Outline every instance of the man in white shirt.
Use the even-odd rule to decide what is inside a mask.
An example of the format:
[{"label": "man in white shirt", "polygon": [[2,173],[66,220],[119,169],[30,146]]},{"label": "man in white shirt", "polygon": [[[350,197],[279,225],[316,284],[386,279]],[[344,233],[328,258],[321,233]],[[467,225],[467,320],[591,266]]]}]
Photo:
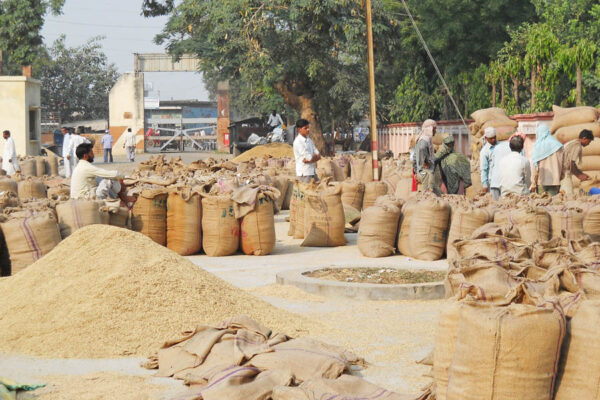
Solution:
[{"label": "man in white shirt", "polygon": [[10,131],[6,130],[3,133],[3,137],[5,140],[4,151],[2,159],[2,168],[6,174],[10,176],[14,175],[18,171],[20,171],[14,140],[11,137]]},{"label": "man in white shirt", "polygon": [[137,142],[136,137],[137,136],[133,133],[131,128],[128,128],[126,133],[125,133],[123,146],[126,150],[127,157],[129,162],[134,162],[135,156],[135,149]]},{"label": "man in white shirt", "polygon": [[316,148],[313,141],[309,137],[309,122],[304,119],[299,119],[296,124],[298,135],[294,141],[293,147],[297,179],[308,184],[312,180],[318,181],[316,173],[316,163],[321,157],[319,152]]},{"label": "man in white shirt", "polygon": [[101,141],[103,145],[104,155],[104,163],[108,163],[109,160],[112,164],[113,162],[112,147],[114,141],[112,135],[111,135],[109,130],[106,130],[105,133],[102,138]]},{"label": "man in white shirt", "polygon": [[275,111],[277,110],[272,110],[272,112],[269,116],[267,123],[271,131],[276,128],[283,125],[284,124],[282,119],[280,115]]},{"label": "man in white shirt", "polygon": [[91,142],[86,138],[80,135],[80,131],[76,129],[75,133],[71,134],[68,149],[67,158],[71,163],[71,168],[75,167],[79,161],[76,154],[76,150],[78,146],[85,143],[90,144]]},{"label": "man in white shirt", "polygon": [[509,145],[512,152],[500,160],[498,165],[499,171],[499,185],[501,193],[503,197],[510,193],[514,193],[520,195],[526,195],[530,193],[529,188],[531,185],[531,169],[529,160],[521,155],[524,144],[523,138],[519,136],[515,136],[510,139]]},{"label": "man in white shirt", "polygon": [[90,143],[85,143],[78,146],[76,152],[79,162],[73,172],[71,179],[71,192],[70,197],[74,199],[90,199],[95,197],[99,199],[104,199],[109,198],[114,199],[118,198],[122,200],[124,204],[130,207],[133,202],[135,202],[135,197],[127,197],[125,185],[122,182],[123,176],[117,171],[110,171],[99,168],[92,165],[94,158],[93,145]]},{"label": "man in white shirt", "polygon": [[65,177],[68,178],[71,176],[73,167],[73,159],[68,158],[69,154],[69,149],[71,137],[72,136],[68,129],[64,127],[62,129],[63,139],[62,148],[62,152],[64,168]]}]

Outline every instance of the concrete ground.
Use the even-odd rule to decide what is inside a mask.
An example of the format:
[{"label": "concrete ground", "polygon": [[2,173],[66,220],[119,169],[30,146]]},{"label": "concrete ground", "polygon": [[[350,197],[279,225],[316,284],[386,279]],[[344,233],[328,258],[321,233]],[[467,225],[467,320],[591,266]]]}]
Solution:
[{"label": "concrete ground", "polygon": [[[348,245],[336,248],[300,248],[301,241],[287,237],[288,223],[284,221],[288,213],[284,212],[276,216],[276,247],[271,255],[258,257],[239,254],[228,257],[193,256],[188,258],[197,265],[238,287],[264,299],[273,305],[321,322],[331,328],[315,337],[342,346],[365,358],[369,364],[367,368],[356,373],[377,384],[402,393],[416,393],[431,380],[425,376],[430,368],[414,363],[426,356],[432,349],[438,314],[443,304],[443,300],[427,301],[357,301],[344,298],[325,298],[304,292],[294,287],[277,285],[275,279],[276,272],[306,267],[325,266],[362,266],[446,270],[447,261],[425,262],[411,259],[401,256],[373,259],[362,257],[356,245],[357,234],[346,234]],[[0,355],[0,376],[28,383],[45,382],[48,386],[35,392],[36,398],[52,400],[65,399],[167,399],[185,393],[186,389],[179,381],[152,378],[153,372],[140,368],[140,358],[89,360],[40,359],[29,357]],[[125,173],[150,155],[139,155],[133,164],[119,159],[112,165]],[[187,162],[216,155],[205,153],[184,153],[183,157]],[[112,166],[100,164],[104,169]]]}]

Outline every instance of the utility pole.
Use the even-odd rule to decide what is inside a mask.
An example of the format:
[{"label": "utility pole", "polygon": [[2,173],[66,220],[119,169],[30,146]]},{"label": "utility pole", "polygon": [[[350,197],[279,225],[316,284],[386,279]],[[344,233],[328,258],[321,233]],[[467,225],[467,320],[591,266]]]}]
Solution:
[{"label": "utility pole", "polygon": [[369,89],[370,101],[370,126],[372,145],[373,181],[379,181],[378,158],[378,141],[377,132],[376,109],[374,65],[373,35],[372,28],[372,11],[371,0],[366,0],[366,14],[367,36],[368,60]]}]

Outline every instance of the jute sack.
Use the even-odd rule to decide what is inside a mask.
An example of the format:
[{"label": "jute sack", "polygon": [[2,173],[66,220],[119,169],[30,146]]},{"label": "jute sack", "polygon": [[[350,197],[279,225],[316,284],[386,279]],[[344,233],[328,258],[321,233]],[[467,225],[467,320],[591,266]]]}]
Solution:
[{"label": "jute sack", "polygon": [[453,244],[456,250],[456,258],[468,258],[477,257],[491,261],[496,261],[505,259],[516,260],[523,260],[531,257],[532,248],[521,240],[515,239],[508,239],[503,236],[496,236],[490,235],[489,237],[478,239],[457,240]]},{"label": "jute sack", "polygon": [[388,203],[384,205],[379,205],[370,207],[362,211],[360,226],[358,234],[358,248],[362,255],[368,257],[386,257],[394,254],[400,214],[400,208]]},{"label": "jute sack", "polygon": [[228,196],[209,196],[202,199],[202,209],[203,213],[202,220],[202,230],[203,234],[202,241],[202,247],[207,255],[212,257],[221,256],[228,256],[236,253],[239,246],[240,229],[239,222],[235,217],[233,200]]},{"label": "jute sack", "polygon": [[559,350],[563,340],[566,327],[565,317],[559,307],[551,305],[539,306],[515,303],[501,307],[478,303],[466,303],[461,307],[454,352],[450,368],[446,398],[450,400],[479,400],[483,399],[506,400],[524,399],[533,400],[552,400],[556,370],[560,355]]},{"label": "jute sack", "polygon": [[563,127],[593,122],[598,121],[598,111],[596,108],[587,106],[579,107],[565,108],[553,105],[554,118],[551,126],[551,130],[553,133]]},{"label": "jute sack", "polygon": [[410,227],[412,219],[412,215],[418,205],[415,199],[413,199],[406,202],[403,206],[401,210],[401,215],[399,225],[399,229],[397,247],[399,252],[403,255],[410,257],[412,253],[411,249],[410,236]]},{"label": "jute sack", "polygon": [[384,178],[382,178],[382,182],[386,184],[387,186],[387,192],[393,194],[395,193],[398,186],[398,183],[401,181],[402,177],[400,170],[388,170]]},{"label": "jute sack", "polygon": [[567,334],[563,343],[558,373],[555,400],[562,400],[583,399],[596,400],[600,399],[600,393],[597,388],[600,381],[600,337],[598,333],[598,327],[600,323],[600,301],[584,301],[568,324]]},{"label": "jute sack", "polygon": [[40,156],[35,158],[36,166],[36,176],[38,177],[42,177],[47,174],[46,173],[46,162],[45,158]]},{"label": "jute sack", "polygon": [[600,270],[600,242],[594,242],[576,253],[577,257],[587,268],[595,270]]},{"label": "jute sack", "polygon": [[46,185],[42,181],[38,179],[29,178],[19,182],[18,185],[18,192],[19,198],[23,200],[47,198],[47,192]]},{"label": "jute sack", "polygon": [[5,177],[1,177],[0,180],[0,192],[11,192],[17,194],[18,194],[18,183],[14,180],[10,178]]},{"label": "jute sack", "polygon": [[345,180],[341,185],[342,190],[341,193],[341,199],[343,204],[349,205],[358,210],[362,210],[363,199],[364,195],[365,187],[364,183],[358,181],[352,180]]},{"label": "jute sack", "polygon": [[585,172],[586,171],[593,171],[600,170],[600,156],[582,156],[582,161],[580,165],[580,169]]},{"label": "jute sack", "polygon": [[280,194],[278,198],[274,200],[274,202],[277,211],[283,210],[283,205],[288,188],[289,182],[289,178],[280,176],[278,177],[274,177],[273,182],[274,187],[279,190]]},{"label": "jute sack", "polygon": [[293,180],[288,177],[284,177],[287,181],[286,190],[285,192],[281,192],[282,204],[282,210],[290,210],[292,195],[293,195],[294,185]]},{"label": "jute sack", "polygon": [[201,199],[200,195],[187,188],[186,190],[174,191],[168,194],[167,203],[167,248],[174,251],[180,255],[184,256],[196,254],[200,252],[202,244],[202,214]]},{"label": "jute sack", "polygon": [[538,241],[546,241],[550,239],[551,228],[550,227],[550,215],[545,209],[539,207],[535,208],[530,208],[514,210],[499,210],[494,215],[494,222],[501,227],[505,227],[509,226],[517,228],[522,240],[527,243],[532,243]]},{"label": "jute sack", "polygon": [[[585,156],[596,156],[600,155],[600,140],[596,140],[592,141],[588,146],[582,148],[582,155]],[[599,134],[600,132],[600,123],[599,125]]]},{"label": "jute sack", "polygon": [[[554,137],[562,143],[564,144],[572,140],[578,139],[580,134],[582,130],[586,129],[592,131],[595,138],[600,137],[600,123],[595,122],[587,123],[569,126],[563,127],[554,132]],[[585,155],[586,148],[583,149]]]},{"label": "jute sack", "polygon": [[422,260],[431,261],[440,259],[443,255],[445,250],[449,223],[450,209],[450,205],[442,199],[431,197],[418,202],[418,208],[413,212],[410,223],[409,230],[410,256]]},{"label": "jute sack", "polygon": [[29,158],[19,162],[19,163],[21,170],[21,174],[25,177],[33,177],[37,176],[36,173],[36,160],[33,158]]},{"label": "jute sack", "polygon": [[322,158],[322,159],[318,161],[316,165],[316,169],[318,170],[317,174],[319,177],[319,179],[323,179],[329,177],[335,178],[331,159],[326,158]]},{"label": "jute sack", "polygon": [[289,185],[292,187],[290,200],[289,207],[290,212],[289,223],[288,236],[294,236],[295,232],[295,227],[297,216],[297,200],[298,182],[294,182],[294,183]]},{"label": "jute sack", "polygon": [[[488,121],[496,119],[508,119],[508,117],[505,110],[501,108],[488,108],[484,109],[478,110],[472,113],[471,116],[475,121],[480,127]],[[479,128],[475,129],[479,131]]]},{"label": "jute sack", "polygon": [[563,237],[569,240],[579,240],[584,236],[583,219],[583,214],[580,209],[557,210],[553,209],[549,209],[549,212],[551,220],[551,224],[552,238],[559,238]]},{"label": "jute sack", "polygon": [[132,227],[134,231],[142,233],[160,245],[166,245],[166,231],[167,201],[168,193],[163,189],[145,189],[139,195],[132,209]]},{"label": "jute sack", "polygon": [[436,392],[436,400],[446,400],[446,395],[451,366],[455,348],[461,308],[464,303],[454,300],[450,300],[444,304],[439,316],[437,327],[435,331],[435,339],[433,367],[432,369]]},{"label": "jute sack", "polygon": [[478,208],[471,206],[466,207],[453,207],[446,251],[448,262],[454,260],[457,256],[456,250],[453,245],[456,240],[467,239],[472,235],[475,230],[488,223],[493,221],[493,213],[484,208]]},{"label": "jute sack", "polygon": [[130,210],[126,207],[120,207],[113,212],[109,212],[109,225],[119,227],[125,229],[129,229],[131,225],[130,216]]},{"label": "jute sack", "polygon": [[481,127],[481,130],[485,131],[489,127],[491,127],[499,129],[501,134],[505,133],[508,128],[514,130],[518,126],[518,122],[507,117],[505,118],[498,118],[486,121]]},{"label": "jute sack", "polygon": [[46,156],[47,164],[47,171],[50,175],[54,176],[58,176],[59,174],[59,166],[58,159],[55,155],[51,155],[47,157]]},{"label": "jute sack", "polygon": [[10,257],[12,271],[12,275],[16,274],[50,252],[54,247],[60,243],[61,239],[60,231],[55,217],[52,212],[43,212],[24,218],[16,218],[0,224],[6,243]]},{"label": "jute sack", "polygon": [[47,191],[47,195],[48,199],[59,200],[66,200],[70,198],[70,187],[67,185],[57,185],[59,186],[49,187]]},{"label": "jute sack", "polygon": [[255,209],[243,217],[241,222],[240,243],[240,247],[243,253],[247,255],[254,255],[258,256],[270,254],[274,248],[276,241],[274,219],[274,201],[270,196],[265,193],[259,193],[256,200]]},{"label": "jute sack", "polygon": [[303,239],[305,234],[305,203],[306,191],[309,185],[299,182],[298,181],[296,189],[296,199],[295,206],[296,210],[295,215],[294,230],[293,237],[296,239]]},{"label": "jute sack", "polygon": [[454,261],[445,279],[446,297],[456,296],[465,297],[465,292],[475,293],[477,298],[483,299],[487,302],[492,303],[502,303],[506,301],[506,297],[525,279],[511,275],[508,269],[498,263],[490,262],[482,260],[466,259]]},{"label": "jute sack", "polygon": [[336,158],[332,160],[332,166],[334,174],[334,180],[338,182],[342,182],[347,179],[350,175],[350,164],[346,159],[342,158]]},{"label": "jute sack", "polygon": [[475,199],[482,190],[481,175],[481,173],[477,171],[471,173],[471,177],[472,185],[468,188],[466,190],[466,198],[471,199]]},{"label": "jute sack", "polygon": [[394,195],[398,198],[407,201],[412,192],[412,170],[406,169],[402,171],[401,178],[397,184],[396,189]]},{"label": "jute sack", "polygon": [[596,205],[585,212],[583,216],[583,227],[584,233],[590,236],[594,242],[600,242],[600,205]]},{"label": "jute sack", "polygon": [[77,230],[85,226],[95,224],[101,224],[105,222],[99,208],[103,206],[103,202],[91,200],[80,200],[72,199],[68,201],[57,205],[56,210],[60,232],[62,239],[65,239]]},{"label": "jute sack", "polygon": [[304,247],[331,247],[342,246],[346,244],[344,233],[345,231],[345,216],[340,194],[340,186],[333,188],[329,188],[322,191],[317,191],[311,190],[306,192],[304,215],[304,240],[301,245]]},{"label": "jute sack", "polygon": [[378,197],[386,195],[388,191],[387,185],[383,182],[369,182],[365,184],[365,189],[363,197],[363,202],[362,206],[364,210],[365,209],[375,204]]}]

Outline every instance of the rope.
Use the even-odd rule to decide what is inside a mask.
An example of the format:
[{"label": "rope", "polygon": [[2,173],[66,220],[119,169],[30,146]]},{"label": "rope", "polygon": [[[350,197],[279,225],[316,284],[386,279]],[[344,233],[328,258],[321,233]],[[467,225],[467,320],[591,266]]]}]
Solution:
[{"label": "rope", "polygon": [[459,109],[446,82],[439,69],[435,60],[430,51],[428,46],[423,37],[407,5],[405,0],[402,0],[405,9],[416,31],[419,38],[422,43],[427,54],[435,69],[437,74],[442,82],[454,107],[460,118],[464,126],[468,129],[468,127],[464,119],[462,114]]}]

